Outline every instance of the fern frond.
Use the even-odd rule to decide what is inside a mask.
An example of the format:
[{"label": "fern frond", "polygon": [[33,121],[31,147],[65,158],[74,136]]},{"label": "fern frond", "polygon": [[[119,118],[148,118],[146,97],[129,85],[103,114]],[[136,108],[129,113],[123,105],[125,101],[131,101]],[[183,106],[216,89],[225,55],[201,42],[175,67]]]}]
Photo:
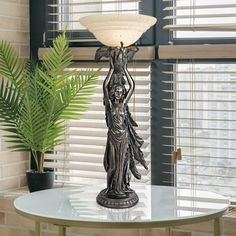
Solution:
[{"label": "fern frond", "polygon": [[0,42],[0,74],[4,77],[9,79],[16,89],[20,90],[24,83],[25,65],[25,63],[19,60],[18,54],[17,54],[15,49],[14,48],[9,42],[3,40],[1,41]]},{"label": "fern frond", "polygon": [[18,107],[21,100],[21,98],[13,86],[10,82],[11,81],[7,81],[4,79],[2,79],[0,86],[0,118],[2,123],[3,123],[7,126],[11,126],[14,124],[18,117]]},{"label": "fern frond", "polygon": [[66,86],[61,89],[61,97],[63,101],[65,107],[60,117],[62,119],[79,119],[81,114],[85,111],[87,110],[90,100],[89,98],[92,93],[94,93],[95,89],[95,85],[97,80],[97,76],[93,72],[89,71],[85,71],[80,73],[79,73],[72,78],[71,77],[70,83],[65,85]]},{"label": "fern frond", "polygon": [[63,34],[59,35],[53,43],[53,47],[50,48],[47,54],[43,57],[42,64],[43,66],[46,70],[49,76],[50,75],[54,80],[55,78],[55,77],[62,73],[64,69],[70,65],[72,60],[72,56],[68,46],[68,41],[66,37],[64,32]]}]

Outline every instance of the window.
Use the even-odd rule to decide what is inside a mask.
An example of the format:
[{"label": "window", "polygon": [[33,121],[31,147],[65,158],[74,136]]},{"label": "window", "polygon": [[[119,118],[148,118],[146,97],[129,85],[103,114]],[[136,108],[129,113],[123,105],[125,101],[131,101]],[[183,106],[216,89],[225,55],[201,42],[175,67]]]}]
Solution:
[{"label": "window", "polygon": [[[182,187],[202,189],[220,193],[231,197],[235,199],[236,195],[235,142],[235,127],[236,123],[235,114],[235,95],[236,55],[230,46],[235,47],[235,38],[236,6],[234,2],[229,0],[224,1],[182,0],[163,0],[163,11],[165,15],[161,21],[168,37],[163,48],[167,56],[162,55],[162,45],[159,49],[159,58],[164,59],[159,62],[159,70],[163,70],[159,76],[162,82],[159,91],[162,108],[159,113],[161,124],[161,156],[169,166],[174,162],[172,152],[181,147],[182,159],[174,165],[175,173],[169,171],[170,180],[178,186]],[[172,45],[167,45],[170,41]]]},{"label": "window", "polygon": [[165,1],[168,5],[163,9],[169,13],[163,20],[169,21],[167,25],[163,28],[173,31],[175,38],[220,38],[218,37],[229,38],[236,37],[235,27],[236,23],[236,5],[234,0],[227,0],[223,1],[219,0],[214,1],[212,0],[169,0]]},{"label": "window", "polygon": [[[170,127],[166,126],[162,128],[166,129],[167,135],[163,135],[166,145],[182,149],[182,160],[177,162],[176,171],[176,180],[177,186],[184,187],[194,187],[221,193],[235,198],[236,194],[236,187],[235,183],[236,177],[236,161],[235,157],[236,153],[235,145],[236,139],[236,121],[235,117],[236,107],[236,64],[214,63],[197,63],[191,62],[187,63],[176,63],[172,72],[173,77],[172,84],[172,89],[164,92],[170,94],[172,104],[172,108],[163,108],[169,109],[173,112],[171,117],[162,117],[165,119],[173,119],[173,125]],[[163,83],[169,83],[169,81],[163,81]]]},{"label": "window", "polygon": [[[144,34],[138,45],[152,45],[156,43],[159,48],[159,59],[153,62],[150,70],[150,63],[137,62],[129,66],[136,77],[138,90],[134,97],[135,103],[131,106],[140,127],[139,133],[144,135],[145,141],[144,151],[151,163],[151,174],[152,183],[166,185],[176,184],[183,187],[200,188],[219,192],[223,194],[235,197],[235,152],[234,148],[235,140],[235,90],[234,83],[236,72],[235,34],[236,14],[236,6],[233,0],[227,0],[223,2],[219,0],[164,0],[160,1],[122,0],[117,1],[103,0],[66,0],[62,1],[50,0],[47,9],[47,29],[34,27],[40,33],[46,32],[46,38],[50,42],[63,27],[67,27],[72,46],[94,46],[94,39],[91,35],[78,25],[78,16],[77,11],[81,11],[81,16],[86,14],[85,9],[90,13],[127,10],[134,13],[138,11],[144,14],[155,15],[158,19],[157,27]],[[57,179],[60,182],[87,180],[92,173],[94,178],[104,178],[105,174],[102,169],[103,151],[97,147],[104,144],[106,137],[106,129],[103,109],[103,105],[96,100],[93,101],[90,112],[91,117],[86,116],[79,122],[71,121],[66,136],[67,144],[58,148],[57,155],[50,154],[46,157],[50,160],[58,160],[47,164],[58,168]],[[173,165],[172,154],[179,146],[182,150],[182,160]],[[42,42],[36,41],[36,36],[32,35],[31,40],[33,49],[42,46]],[[98,67],[92,63],[84,64],[76,63],[75,67]],[[161,53],[162,45],[165,45],[166,57],[162,57]],[[102,98],[99,89],[94,99]],[[88,124],[93,124],[91,131],[86,128]],[[78,4],[87,6],[78,10]],[[141,90],[147,97],[141,97]],[[178,46],[182,46],[180,50],[175,50]],[[86,146],[83,142],[87,142],[92,141]],[[101,75],[106,73],[104,68]],[[102,77],[98,82],[102,84]],[[100,138],[94,139],[95,135]]]}]

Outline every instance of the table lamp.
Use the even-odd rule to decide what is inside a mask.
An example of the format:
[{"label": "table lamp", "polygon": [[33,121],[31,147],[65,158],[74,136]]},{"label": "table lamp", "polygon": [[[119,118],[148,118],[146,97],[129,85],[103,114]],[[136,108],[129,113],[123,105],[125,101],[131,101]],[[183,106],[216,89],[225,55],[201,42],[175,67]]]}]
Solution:
[{"label": "table lamp", "polygon": [[103,102],[105,107],[106,123],[108,128],[106,148],[103,161],[105,170],[107,173],[107,187],[100,192],[97,197],[97,203],[105,207],[119,209],[131,207],[138,203],[139,199],[135,191],[130,188],[130,180],[132,175],[139,180],[141,176],[135,164],[140,163],[146,169],[148,169],[141,148],[143,141],[133,128],[139,125],[133,120],[129,110],[128,103],[135,89],[135,84],[133,79],[127,68],[128,61],[132,59],[134,55],[139,49],[135,46],[129,46],[136,42],[146,30],[156,23],[156,18],[149,16],[138,14],[99,14],[86,16],[80,19],[80,23],[90,31],[101,43],[105,45],[96,51],[95,60],[100,61],[103,57],[109,59],[110,67],[108,74],[105,79],[103,85],[103,89],[104,97]]}]

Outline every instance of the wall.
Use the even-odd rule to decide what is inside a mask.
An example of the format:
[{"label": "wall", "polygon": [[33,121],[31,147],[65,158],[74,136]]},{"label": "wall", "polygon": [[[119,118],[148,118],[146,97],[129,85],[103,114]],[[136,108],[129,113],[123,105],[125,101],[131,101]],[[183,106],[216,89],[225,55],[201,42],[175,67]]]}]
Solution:
[{"label": "wall", "polygon": [[0,151],[0,190],[14,189],[22,187],[26,185],[25,171],[28,169],[29,162],[28,159],[28,154],[24,153],[19,153],[7,151]]},{"label": "wall", "polygon": [[[7,40],[11,42],[14,46],[20,57],[24,59],[29,57],[29,5],[28,0],[0,0],[0,40]],[[7,150],[6,145],[2,136],[3,132],[0,132],[0,190],[11,189],[20,187],[25,186],[26,182],[25,177],[25,172],[29,165],[28,158],[28,154],[24,153],[14,153]]]},{"label": "wall", "polygon": [[0,0],[0,39],[4,39],[9,41],[12,42],[15,47],[21,58],[28,58],[29,56],[29,5],[28,0]]}]

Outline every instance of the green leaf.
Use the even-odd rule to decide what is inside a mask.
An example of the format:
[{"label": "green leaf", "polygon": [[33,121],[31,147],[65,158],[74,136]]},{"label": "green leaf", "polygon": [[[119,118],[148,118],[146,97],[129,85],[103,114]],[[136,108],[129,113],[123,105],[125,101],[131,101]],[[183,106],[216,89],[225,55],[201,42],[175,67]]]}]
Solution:
[{"label": "green leaf", "polygon": [[0,120],[3,130],[8,132],[5,137],[10,144],[10,148],[14,151],[24,151],[45,152],[64,142],[63,136],[65,133],[66,127],[64,121],[68,119],[78,119],[87,110],[90,100],[90,96],[95,90],[95,84],[97,79],[96,72],[88,70],[79,72],[72,70],[65,70],[72,63],[72,57],[68,46],[68,42],[64,33],[58,36],[40,64],[33,61],[21,64],[13,47],[5,41],[0,41],[0,75],[4,77],[0,83]]},{"label": "green leaf", "polygon": [[20,61],[15,49],[14,48],[9,42],[3,40],[1,41],[0,42],[0,75],[9,79],[16,89],[21,89],[21,88],[24,84],[24,77],[26,73],[25,63],[21,61]]}]

